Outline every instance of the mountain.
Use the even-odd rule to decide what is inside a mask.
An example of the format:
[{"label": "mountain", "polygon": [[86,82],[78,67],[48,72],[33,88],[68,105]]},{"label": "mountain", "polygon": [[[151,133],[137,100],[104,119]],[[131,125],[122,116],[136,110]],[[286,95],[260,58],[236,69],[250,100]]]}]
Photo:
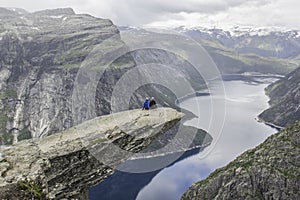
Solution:
[{"label": "mountain", "polygon": [[299,194],[300,181],[299,177],[300,171],[299,167],[300,163],[300,121],[274,135],[270,136],[265,142],[255,148],[244,153],[226,166],[215,171],[206,179],[192,185],[181,198],[183,200],[192,200],[231,199],[287,199],[294,200],[299,199],[300,192]]},{"label": "mountain", "polygon": [[291,125],[295,121],[300,119],[300,67],[299,67],[285,77],[270,85],[266,88],[266,92],[270,99],[269,104],[270,102],[271,107],[259,115],[259,118],[266,122],[277,126],[284,127]]},{"label": "mountain", "polygon": [[[298,62],[297,57],[300,53],[300,31],[292,30],[255,29],[251,28],[244,29],[236,26],[233,30],[225,30],[214,28],[210,29],[206,28],[195,28],[189,29],[182,27],[175,29],[182,33],[186,34],[202,44],[204,47],[210,54],[221,70],[225,73],[245,72],[250,70],[263,73],[287,74],[297,67]],[[228,71],[225,66],[232,66],[234,70]]]},{"label": "mountain", "polygon": [[214,41],[216,41],[221,44],[228,48],[233,49],[239,54],[255,54],[264,57],[273,57],[287,59],[292,59],[300,54],[300,30],[296,30],[279,28],[274,28],[270,27],[266,28],[262,27],[263,28],[243,27],[236,26],[225,30],[217,28],[205,28],[201,27],[191,28],[180,27],[175,29],[187,34],[196,39]]},{"label": "mountain", "polygon": [[[113,93],[117,84],[122,77],[137,66],[136,61],[164,64],[172,63],[192,84],[195,90],[205,87],[204,82],[201,86],[201,78],[187,62],[179,59],[174,55],[161,51],[157,54],[153,52],[134,51],[130,53],[125,43],[121,40],[119,30],[110,20],[97,18],[86,14],[77,14],[70,8],[65,8],[39,11],[31,13],[15,8],[0,8],[0,15],[0,120],[0,144],[11,144],[24,139],[44,137],[66,129],[95,117],[129,109],[140,108],[145,97],[155,97],[160,105],[176,108],[175,101],[177,97],[166,87],[153,83],[152,79],[159,76],[153,74],[145,73],[140,70],[133,76],[136,81],[143,79],[146,84],[132,91],[129,102],[125,102],[126,88],[117,95],[118,99],[114,99]],[[180,77],[170,77],[166,80],[168,76],[164,74],[158,74],[167,82],[178,81]],[[111,64],[105,63],[108,59],[113,59]],[[187,91],[183,90],[182,95]]]},{"label": "mountain", "polygon": [[[41,11],[33,13],[21,13],[17,10],[8,9],[2,8],[0,15],[1,20],[0,33],[1,62],[0,69],[0,89],[1,93],[0,110],[2,144],[8,144],[14,141],[33,137],[36,138],[51,134],[66,129],[78,123],[74,121],[72,114],[72,103],[71,99],[76,75],[81,64],[95,46],[108,38],[119,34],[117,27],[113,25],[110,20],[101,19],[82,14],[78,15],[70,8]],[[122,43],[120,39],[116,39],[114,44]]]},{"label": "mountain", "polygon": [[[175,35],[179,33],[187,36],[196,41],[193,43],[202,45],[209,54],[222,74],[239,74],[252,72],[256,73],[273,74],[286,75],[297,67],[298,62],[297,57],[293,58],[288,57],[288,58],[273,56],[266,56],[256,51],[243,52],[238,50],[234,44],[238,39],[229,32],[221,29],[211,29],[199,28],[189,29],[182,27],[174,29]],[[153,38],[158,37],[159,34],[151,30],[134,27],[119,27],[121,33],[126,32],[143,35],[151,34]],[[263,41],[270,46],[277,41],[273,40],[266,40],[259,38],[262,36],[253,36],[253,33],[244,33],[241,37],[246,40],[259,40]],[[252,48],[250,43],[241,42],[245,48]],[[295,48],[300,52],[300,46],[295,45]],[[281,37],[285,37],[284,33]],[[261,44],[261,42],[257,41],[257,43]],[[294,53],[298,55],[299,53]],[[172,33],[171,29],[170,33]]]}]

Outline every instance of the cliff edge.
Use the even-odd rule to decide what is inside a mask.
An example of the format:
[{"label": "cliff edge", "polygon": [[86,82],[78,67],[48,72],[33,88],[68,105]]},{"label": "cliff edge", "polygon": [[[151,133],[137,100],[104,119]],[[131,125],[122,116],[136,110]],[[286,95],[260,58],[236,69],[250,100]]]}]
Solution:
[{"label": "cliff edge", "polygon": [[158,136],[162,134],[169,129],[181,119],[183,114],[169,108],[159,108],[151,111],[134,110],[103,116],[96,118],[57,134],[38,140],[26,140],[12,146],[1,148],[0,169],[0,199],[62,199],[79,198],[87,192],[87,188],[100,182],[113,173],[116,166],[123,162],[133,154],[145,148]]}]

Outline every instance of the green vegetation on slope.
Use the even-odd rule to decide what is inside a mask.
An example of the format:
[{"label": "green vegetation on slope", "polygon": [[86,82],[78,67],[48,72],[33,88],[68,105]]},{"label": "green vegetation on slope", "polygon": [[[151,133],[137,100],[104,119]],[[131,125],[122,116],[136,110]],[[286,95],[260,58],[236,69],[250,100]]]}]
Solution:
[{"label": "green vegetation on slope", "polygon": [[287,74],[298,67],[297,62],[290,60],[282,59],[271,57],[264,57],[254,54],[239,54],[230,49],[223,46],[217,42],[203,40],[201,43],[210,54],[222,73],[226,74],[235,73],[254,72],[274,74],[279,74],[283,75]]},{"label": "green vegetation on slope", "polygon": [[299,191],[300,185],[300,128],[300,120],[291,126],[271,136],[263,143],[255,148],[244,153],[226,166],[213,172],[209,177],[204,180],[197,183],[190,187],[188,191],[183,195],[182,200],[187,200],[226,199],[297,199],[300,195]]},{"label": "green vegetation on slope", "polygon": [[7,89],[5,90],[0,93],[0,99],[13,98],[17,98],[17,92],[15,90],[11,89]]}]

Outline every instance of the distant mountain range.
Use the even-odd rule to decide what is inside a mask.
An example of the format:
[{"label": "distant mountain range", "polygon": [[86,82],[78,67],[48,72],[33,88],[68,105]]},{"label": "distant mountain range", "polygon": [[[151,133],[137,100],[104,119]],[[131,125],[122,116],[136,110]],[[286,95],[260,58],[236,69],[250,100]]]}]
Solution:
[{"label": "distant mountain range", "polygon": [[249,54],[256,54],[262,56],[282,58],[289,59],[294,59],[299,56],[300,50],[300,30],[292,30],[276,28],[250,28],[236,27],[232,29],[226,30],[215,28],[210,29],[206,28],[194,28],[190,29],[182,27],[174,29],[187,34],[195,39],[215,41],[228,48],[233,49],[238,53]]},{"label": "distant mountain range", "polygon": [[[178,32],[187,35],[203,46],[208,52],[218,67],[222,74],[226,74],[252,72],[286,75],[297,67],[300,63],[300,31],[280,29],[269,29],[263,28],[259,29],[243,28],[236,28],[229,31],[216,28],[211,29],[202,27],[192,28],[179,27],[169,31],[172,31]],[[134,27],[119,27],[120,31],[133,31],[141,34],[146,33],[151,33],[151,28],[149,31],[145,29]]]}]

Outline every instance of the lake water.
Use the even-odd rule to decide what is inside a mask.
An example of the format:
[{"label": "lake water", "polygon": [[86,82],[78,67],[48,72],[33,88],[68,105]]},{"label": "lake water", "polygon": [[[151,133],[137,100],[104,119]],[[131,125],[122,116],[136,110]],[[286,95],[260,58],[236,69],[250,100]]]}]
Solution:
[{"label": "lake water", "polygon": [[[220,131],[211,129],[212,124],[211,121],[213,115],[218,116],[224,116],[224,111],[223,106],[226,107],[225,117],[221,119],[213,118],[219,120],[214,123],[222,123],[222,129],[220,133],[212,133],[214,140],[213,146],[210,147],[208,151],[195,150],[188,152],[177,161],[164,169],[146,173],[135,173],[117,172],[106,180],[98,185],[90,189],[90,199],[95,200],[132,200],[174,200],[179,199],[186,190],[195,182],[204,179],[214,170],[227,164],[239,155],[247,150],[256,146],[262,142],[270,135],[276,132],[276,130],[266,125],[255,120],[258,114],[268,107],[268,98],[264,93],[264,89],[273,79],[260,79],[261,83],[253,82],[238,81],[224,81],[225,97],[218,87],[210,87],[211,96],[203,96],[191,98],[181,102],[180,106],[192,112],[200,118],[187,121],[185,124],[211,131]],[[212,106],[212,99],[222,99],[225,104],[220,103]]]}]

